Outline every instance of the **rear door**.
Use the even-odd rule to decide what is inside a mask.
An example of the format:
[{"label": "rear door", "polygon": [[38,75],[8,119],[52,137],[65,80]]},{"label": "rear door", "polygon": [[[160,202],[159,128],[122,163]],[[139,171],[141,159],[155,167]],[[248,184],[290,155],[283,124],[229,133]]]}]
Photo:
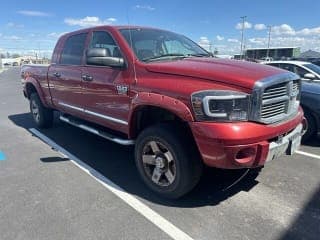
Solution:
[{"label": "rear door", "polygon": [[69,36],[65,41],[62,50],[60,58],[56,64],[51,65],[48,73],[48,77],[50,84],[50,89],[52,97],[53,103],[58,110],[69,112],[75,115],[79,115],[83,114],[83,109],[81,105],[82,85],[82,74],[81,70],[84,56],[84,51],[88,33],[84,32],[85,33],[81,33]]},{"label": "rear door", "polygon": [[[84,91],[83,92],[82,103],[86,111],[87,117],[92,117],[89,120],[105,125],[112,128],[116,128],[120,130],[126,129],[130,103],[129,92],[129,85],[128,83],[129,71],[125,69],[106,66],[90,65],[85,65],[82,70],[85,77],[83,80]],[[111,57],[122,57],[121,51],[118,45],[113,38],[111,34],[106,31],[93,31],[91,34],[88,48],[105,48],[110,56]]]}]

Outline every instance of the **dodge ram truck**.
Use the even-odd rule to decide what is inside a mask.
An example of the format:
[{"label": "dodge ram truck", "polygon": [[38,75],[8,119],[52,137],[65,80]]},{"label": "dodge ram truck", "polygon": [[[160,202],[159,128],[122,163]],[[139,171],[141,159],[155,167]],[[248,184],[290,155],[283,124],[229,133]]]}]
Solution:
[{"label": "dodge ram truck", "polygon": [[50,65],[23,65],[21,71],[24,96],[29,100],[31,113],[38,128],[45,128],[53,126],[53,112],[57,110],[62,121],[123,145],[135,145],[134,155],[137,168],[142,179],[149,188],[161,196],[169,198],[178,198],[190,191],[199,182],[204,164],[208,166],[226,169],[249,168],[258,168],[283,154],[293,154],[298,148],[306,125],[303,113],[299,105],[301,84],[299,78],[296,74],[264,65],[242,61],[218,59],[185,36],[164,30],[144,27],[128,26],[100,26],[68,33],[60,37],[55,47]]}]

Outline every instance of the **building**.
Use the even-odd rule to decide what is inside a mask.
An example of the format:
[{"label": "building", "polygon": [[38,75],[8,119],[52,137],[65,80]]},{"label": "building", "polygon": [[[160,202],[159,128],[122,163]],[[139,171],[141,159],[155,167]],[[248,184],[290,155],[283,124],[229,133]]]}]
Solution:
[{"label": "building", "polygon": [[269,57],[274,60],[289,59],[298,57],[300,54],[300,48],[298,47],[272,47],[274,48],[269,48],[269,55],[268,53],[268,49],[266,48],[260,48],[246,49],[245,54],[247,59],[266,59],[264,58]]},{"label": "building", "polygon": [[0,59],[0,68],[2,68],[14,66],[19,66],[25,64],[49,64],[50,62],[50,60],[45,58],[41,59],[31,56],[22,56],[24,57],[12,58],[4,58]]}]

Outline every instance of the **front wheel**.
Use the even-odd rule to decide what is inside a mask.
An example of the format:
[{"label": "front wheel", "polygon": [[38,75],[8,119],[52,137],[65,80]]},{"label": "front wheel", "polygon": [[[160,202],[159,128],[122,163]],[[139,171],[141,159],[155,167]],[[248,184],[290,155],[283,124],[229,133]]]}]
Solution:
[{"label": "front wheel", "polygon": [[314,118],[312,114],[309,110],[304,109],[304,115],[307,121],[307,125],[308,125],[306,133],[304,134],[302,138],[302,142],[306,142],[307,141],[311,138],[315,136],[316,136],[317,130],[316,120]]},{"label": "front wheel", "polygon": [[201,176],[202,170],[202,163],[196,150],[195,145],[190,139],[191,136],[188,136],[182,128],[175,125],[165,124],[157,124],[159,125],[149,127],[142,132],[137,139],[135,150],[135,158],[137,167],[142,179],[148,187],[161,196],[174,199],[180,197],[190,191],[198,182]]},{"label": "front wheel", "polygon": [[53,122],[53,112],[52,110],[47,108],[44,106],[43,105],[37,93],[32,93],[30,97],[30,110],[34,121],[39,128],[48,128],[52,126]]}]

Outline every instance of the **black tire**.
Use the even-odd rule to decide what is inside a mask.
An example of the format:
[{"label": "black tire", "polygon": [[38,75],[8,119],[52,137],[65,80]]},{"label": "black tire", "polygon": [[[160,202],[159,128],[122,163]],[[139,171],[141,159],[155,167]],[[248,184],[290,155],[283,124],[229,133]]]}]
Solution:
[{"label": "black tire", "polygon": [[[197,149],[192,137],[188,130],[180,126],[169,124],[159,124],[147,128],[137,137],[135,151],[135,162],[141,177],[145,184],[152,190],[164,198],[176,199],[184,195],[193,189],[199,181],[202,174],[203,165]],[[149,164],[142,161],[147,157],[154,159],[155,163]],[[153,151],[154,142],[157,144],[159,151]],[[155,181],[153,179],[154,175],[158,176]],[[159,157],[161,162],[157,166],[156,162],[159,163]],[[155,174],[156,171],[162,176]],[[170,177],[169,171],[172,173]]]},{"label": "black tire", "polygon": [[302,142],[306,142],[307,141],[312,137],[316,136],[317,130],[316,120],[315,119],[312,114],[309,110],[304,109],[304,115],[307,121],[308,126],[307,129],[306,133],[304,134],[302,138]]},{"label": "black tire", "polygon": [[50,109],[45,107],[42,103],[37,93],[32,93],[30,97],[30,110],[34,121],[38,128],[48,128],[52,126],[53,124],[53,110]]}]

